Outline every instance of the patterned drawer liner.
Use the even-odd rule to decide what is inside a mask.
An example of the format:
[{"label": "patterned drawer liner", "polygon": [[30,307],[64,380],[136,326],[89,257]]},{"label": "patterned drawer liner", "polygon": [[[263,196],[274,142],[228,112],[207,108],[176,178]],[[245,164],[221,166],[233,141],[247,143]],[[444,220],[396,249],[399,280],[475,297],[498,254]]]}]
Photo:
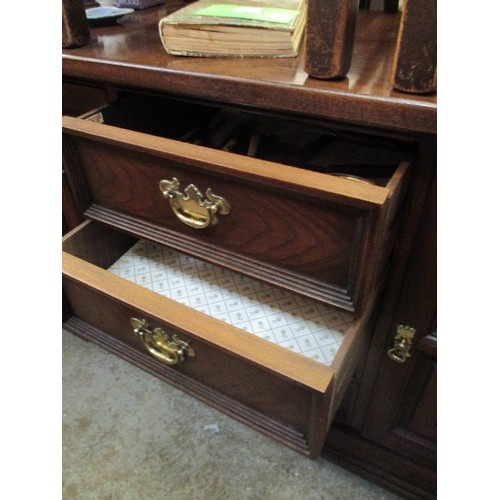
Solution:
[{"label": "patterned drawer liner", "polygon": [[330,365],[353,319],[351,314],[328,307],[261,282],[257,281],[141,239],[110,267],[109,271],[171,299],[230,324],[235,327],[296,352],[323,364]]}]

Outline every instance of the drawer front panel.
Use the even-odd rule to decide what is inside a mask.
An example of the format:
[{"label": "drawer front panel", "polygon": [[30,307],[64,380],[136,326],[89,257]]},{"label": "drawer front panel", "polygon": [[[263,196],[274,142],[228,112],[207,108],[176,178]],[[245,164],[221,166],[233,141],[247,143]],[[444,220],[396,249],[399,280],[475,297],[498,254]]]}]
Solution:
[{"label": "drawer front panel", "polygon": [[[336,197],[323,193],[317,197],[302,193],[298,186],[273,186],[269,179],[254,179],[231,175],[230,170],[213,171],[210,165],[180,159],[167,155],[154,155],[102,142],[80,138],[74,141],[75,157],[71,163],[79,165],[81,182],[85,183],[90,207],[87,216],[226,267],[270,282],[327,303],[354,310],[370,278],[377,255],[376,247],[383,204],[358,203],[342,204]],[[230,203],[230,214],[218,216],[219,221],[216,225],[202,229],[195,229],[184,224],[176,215],[159,187],[160,180],[178,178],[183,189],[192,183],[203,193],[209,188]],[[273,164],[269,164],[271,180]]]},{"label": "drawer front panel", "polygon": [[[157,362],[146,349],[138,335],[134,333],[130,323],[130,317],[145,318],[144,312],[127,305],[117,303],[112,297],[98,294],[95,290],[89,289],[74,281],[66,280],[64,284],[65,295],[71,306],[74,315],[123,343],[128,349],[144,354],[148,364],[156,367],[161,366],[161,370],[166,372],[174,370],[203,385],[199,387],[211,389],[219,393],[219,404],[223,404],[224,399],[229,398],[293,429],[292,435],[296,433],[304,436],[306,430],[308,410],[310,406],[311,395],[306,390],[293,385],[229,355],[204,343],[190,338],[186,332],[175,331],[172,326],[147,318],[153,328],[160,327],[169,334],[176,333],[182,340],[189,341],[195,352],[195,358],[186,357],[185,361],[172,367]],[[132,359],[138,359],[133,354]]]},{"label": "drawer front panel", "polygon": [[[213,246],[219,246],[224,250],[267,262],[280,268],[288,269],[292,272],[330,283],[334,281],[340,289],[348,289],[349,270],[355,266],[363,226],[360,211],[339,210],[328,204],[302,198],[249,183],[239,183],[235,180],[203,173],[173,160],[166,160],[86,141],[80,145],[80,153],[94,203],[143,219]],[[183,188],[194,183],[203,193],[208,187],[216,194],[224,197],[230,204],[231,210],[228,215],[219,217],[219,223],[213,227],[197,230],[182,223],[176,216],[159,188],[160,180],[178,178]]]}]

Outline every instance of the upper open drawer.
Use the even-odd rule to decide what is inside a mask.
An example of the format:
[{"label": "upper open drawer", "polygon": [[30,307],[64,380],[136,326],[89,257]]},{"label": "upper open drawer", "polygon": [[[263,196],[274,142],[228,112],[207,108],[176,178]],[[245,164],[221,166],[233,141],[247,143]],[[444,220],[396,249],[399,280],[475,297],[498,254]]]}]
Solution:
[{"label": "upper open drawer", "polygon": [[227,268],[351,311],[361,308],[378,278],[391,226],[401,202],[408,166],[409,149],[403,144],[336,129],[319,124],[196,103],[146,96],[126,95],[107,108],[84,118],[63,117],[65,167],[77,201],[87,217],[184,252]]}]

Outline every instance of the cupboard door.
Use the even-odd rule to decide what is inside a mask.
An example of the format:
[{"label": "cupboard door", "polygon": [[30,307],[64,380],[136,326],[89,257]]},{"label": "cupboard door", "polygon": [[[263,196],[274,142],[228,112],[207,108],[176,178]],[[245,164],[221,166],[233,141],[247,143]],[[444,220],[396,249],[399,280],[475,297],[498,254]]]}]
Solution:
[{"label": "cupboard door", "polygon": [[[436,295],[436,187],[434,182],[427,199],[427,209],[423,215],[394,317],[391,329],[395,334],[398,324],[409,325],[416,330],[409,356],[403,363],[394,362],[386,353],[382,355],[379,370],[361,431],[362,437],[405,459],[409,459],[410,469],[400,470],[397,461],[387,466],[392,474],[414,483],[431,495],[436,492],[436,449],[437,445],[436,430],[437,406],[436,389],[437,367]],[[388,334],[386,352],[393,346],[393,336]]]}]

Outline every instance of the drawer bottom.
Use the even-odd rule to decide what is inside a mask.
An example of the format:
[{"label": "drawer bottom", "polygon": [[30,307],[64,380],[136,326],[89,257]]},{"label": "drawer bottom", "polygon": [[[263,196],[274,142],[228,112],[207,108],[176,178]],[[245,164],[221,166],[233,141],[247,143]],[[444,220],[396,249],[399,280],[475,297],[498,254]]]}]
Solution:
[{"label": "drawer bottom", "polygon": [[254,280],[173,250],[144,240],[140,240],[108,268],[110,272],[177,302],[273,343],[326,365],[330,366],[353,320],[352,314],[313,301],[265,283]]}]

